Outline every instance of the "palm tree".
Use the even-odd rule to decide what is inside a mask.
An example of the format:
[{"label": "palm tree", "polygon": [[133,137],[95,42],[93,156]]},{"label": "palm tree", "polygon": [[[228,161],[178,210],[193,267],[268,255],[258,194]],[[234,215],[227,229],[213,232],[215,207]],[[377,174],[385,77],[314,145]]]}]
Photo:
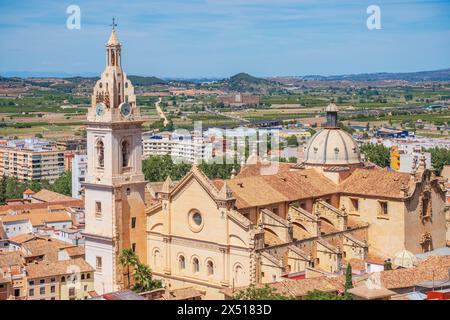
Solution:
[{"label": "palm tree", "polygon": [[127,267],[128,289],[130,286],[130,267],[134,267],[139,264],[139,260],[138,257],[135,252],[131,249],[123,249],[121,253],[119,258],[119,262],[123,267]]},{"label": "palm tree", "polygon": [[152,277],[152,270],[148,266],[144,264],[138,263],[133,276],[134,278],[135,283],[134,290],[139,292],[148,291],[158,288],[162,288],[162,282],[159,280],[153,280]]}]

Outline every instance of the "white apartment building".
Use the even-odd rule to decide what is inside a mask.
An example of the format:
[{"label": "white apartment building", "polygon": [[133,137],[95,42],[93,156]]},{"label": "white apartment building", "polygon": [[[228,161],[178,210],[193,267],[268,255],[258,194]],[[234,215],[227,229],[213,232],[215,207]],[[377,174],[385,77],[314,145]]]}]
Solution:
[{"label": "white apartment building", "polygon": [[202,136],[197,136],[181,135],[165,133],[146,137],[143,138],[143,157],[167,155],[171,155],[173,159],[177,159],[181,161],[191,163],[198,162],[212,158],[211,156],[212,145]]},{"label": "white apartment building", "polygon": [[82,184],[84,183],[87,170],[87,155],[75,155],[72,162],[72,197],[75,198],[81,199],[82,197],[82,191],[81,193]]}]

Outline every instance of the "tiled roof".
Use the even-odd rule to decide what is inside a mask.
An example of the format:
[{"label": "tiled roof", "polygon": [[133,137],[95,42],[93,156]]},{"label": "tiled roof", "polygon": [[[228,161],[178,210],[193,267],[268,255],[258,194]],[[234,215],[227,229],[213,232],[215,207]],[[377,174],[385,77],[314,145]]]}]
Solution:
[{"label": "tiled roof", "polygon": [[58,254],[59,250],[63,248],[72,247],[72,245],[63,241],[51,238],[43,239],[37,238],[37,239],[23,243],[22,247],[27,257],[45,256],[44,259],[54,261],[58,260]]},{"label": "tiled roof", "polygon": [[34,210],[30,213],[26,213],[14,215],[4,215],[0,216],[0,222],[10,222],[30,220],[31,224],[34,226],[39,226],[43,225],[47,222],[65,222],[63,221],[71,222],[72,220],[70,216],[67,212],[49,212],[46,210]]},{"label": "tiled roof", "polygon": [[21,244],[25,242],[29,241],[35,238],[36,238],[36,236],[32,234],[20,234],[22,235],[13,236],[15,237],[10,237],[9,240],[16,243]]},{"label": "tiled roof", "polygon": [[374,273],[368,276],[379,277],[382,286],[388,289],[397,289],[413,287],[415,285],[421,282],[433,280],[448,279],[449,275],[448,271],[450,267],[450,256],[432,256],[420,262],[417,267],[409,268],[402,268]]},{"label": "tiled roof", "polygon": [[66,207],[70,207],[70,206],[83,208],[84,206],[84,201],[79,199],[70,199],[72,200],[64,201],[57,201],[49,203],[26,203],[12,204],[0,206],[0,215],[9,211],[22,212],[24,212],[37,209],[48,209],[49,204],[53,205],[60,204],[65,206]]},{"label": "tiled roof", "polygon": [[23,256],[21,252],[17,251],[13,251],[11,252],[0,252],[0,268],[4,268],[16,265],[18,265],[22,266],[24,263]]},{"label": "tiled roof", "polygon": [[45,189],[43,189],[33,195],[33,199],[44,202],[69,201],[74,200],[77,200],[73,198],[59,193],[58,193]]},{"label": "tiled roof", "polygon": [[382,287],[377,288],[368,286],[366,282],[363,282],[357,286],[348,290],[348,292],[358,297],[361,297],[368,300],[377,299],[388,297],[390,297],[396,294],[396,292],[390,290]]},{"label": "tiled roof", "polygon": [[323,195],[335,193],[338,191],[337,186],[330,180],[313,169],[305,169],[307,170],[281,172],[274,175],[262,175],[250,177],[229,179],[227,183],[237,201],[237,207],[242,208],[267,205],[269,204],[292,201],[314,197],[319,197]]},{"label": "tiled roof", "polygon": [[26,189],[23,193],[23,194],[30,195],[34,194],[36,193],[32,190],[28,188],[29,189]]},{"label": "tiled roof", "polygon": [[168,291],[165,292],[160,299],[161,300],[184,300],[203,297],[205,294],[205,292],[194,288],[195,287],[186,287],[188,288],[183,288],[175,289]]},{"label": "tiled roof", "polygon": [[84,247],[78,246],[73,246],[75,247],[70,247],[65,249],[70,257],[85,255],[85,251]]},{"label": "tiled roof", "polygon": [[340,188],[341,192],[349,194],[374,196],[392,198],[403,198],[402,186],[408,187],[410,185],[411,175],[407,173],[394,172],[376,168],[372,169],[362,169],[358,168],[345,180],[341,183]]},{"label": "tiled roof", "polygon": [[73,271],[78,272],[91,272],[95,270],[83,259],[77,257],[77,259],[58,261],[51,261],[42,262],[34,264],[29,264],[26,268],[27,274],[30,279],[39,278],[51,276],[71,274]]},{"label": "tiled roof", "polygon": [[[248,164],[242,167],[236,178],[241,178],[252,177],[267,174],[269,174],[269,171],[273,162],[270,162],[266,164],[263,163],[258,161],[257,163],[253,164]],[[292,165],[292,164],[288,163],[278,162],[274,165],[278,165],[278,172],[284,172],[289,171]]]},{"label": "tiled roof", "polygon": [[[287,296],[296,297],[300,297],[305,296],[308,292],[316,290],[327,292],[344,291],[344,277],[340,276],[338,277],[321,277],[302,279],[288,279],[278,282],[267,284],[272,288],[278,293]],[[241,291],[246,289],[248,287],[243,287],[239,288],[235,288],[234,292],[230,289],[221,290],[227,295],[231,296]],[[259,284],[255,287],[261,288],[265,286],[264,284]]]}]

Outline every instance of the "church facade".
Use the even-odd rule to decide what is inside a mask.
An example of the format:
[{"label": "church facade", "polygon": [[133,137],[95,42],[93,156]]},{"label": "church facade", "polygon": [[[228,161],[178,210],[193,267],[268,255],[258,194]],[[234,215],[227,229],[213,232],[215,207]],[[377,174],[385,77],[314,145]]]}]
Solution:
[{"label": "church facade", "polygon": [[160,201],[147,210],[147,258],[155,276],[162,278],[169,288],[192,287],[205,290],[206,298],[222,298],[221,289],[253,284],[280,281],[291,274],[309,278],[342,274],[347,264],[376,263],[382,267],[385,259],[392,259],[405,250],[415,253],[426,252],[446,245],[445,182],[427,169],[423,158],[418,162],[412,174],[392,172],[363,161],[357,144],[350,135],[337,126],[337,107],[332,104],[327,107],[327,126],[313,136],[305,149],[305,159],[300,165],[280,164],[277,173],[270,172],[271,164],[261,161],[243,166],[237,176],[227,180],[210,180],[195,166],[177,185],[167,180],[159,197]]},{"label": "church facade", "polygon": [[357,144],[352,137],[337,126],[338,107],[331,103],[327,108],[327,126],[312,137],[305,149],[303,162],[295,165],[279,162],[277,173],[266,169],[272,165],[261,160],[243,165],[238,175],[227,180],[211,180],[194,164],[189,173],[180,181],[174,182],[168,177],[154,199],[146,202],[146,182],[141,168],[142,147],[141,128],[143,122],[132,85],[121,67],[122,47],[113,30],[106,46],[106,67],[94,88],[91,107],[88,113],[87,132],[88,172],[85,185],[86,226],[85,231],[86,261],[95,268],[94,279],[95,291],[100,294],[115,291],[128,286],[126,274],[118,262],[122,249],[134,249],[142,263],[150,265],[155,277],[162,279],[168,289],[193,287],[204,292],[206,298],[224,298],[220,290],[253,284],[280,281],[285,277],[293,274],[311,277],[342,274],[346,263],[380,261],[395,257],[397,253],[406,250],[415,253],[426,252],[446,245],[445,182],[426,168],[424,159],[420,159],[411,174],[387,171],[363,160]]}]

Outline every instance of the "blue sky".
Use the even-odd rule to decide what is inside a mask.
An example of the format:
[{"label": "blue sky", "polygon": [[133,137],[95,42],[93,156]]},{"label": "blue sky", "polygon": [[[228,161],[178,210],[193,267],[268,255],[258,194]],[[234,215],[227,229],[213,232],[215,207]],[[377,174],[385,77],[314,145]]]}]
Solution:
[{"label": "blue sky", "polygon": [[[322,74],[326,75],[371,72],[402,72],[450,68],[450,0],[335,0],[197,0],[97,1],[0,0],[0,73],[10,71],[49,72],[75,74],[99,74],[104,66],[104,46],[109,34],[112,15],[117,18],[119,39],[123,45],[123,64],[128,74],[151,75],[162,77],[226,77],[242,71],[259,76]],[[370,30],[366,28],[367,7],[374,4],[381,8],[381,30]],[[81,8],[81,30],[66,29],[67,8],[72,3]]]}]

